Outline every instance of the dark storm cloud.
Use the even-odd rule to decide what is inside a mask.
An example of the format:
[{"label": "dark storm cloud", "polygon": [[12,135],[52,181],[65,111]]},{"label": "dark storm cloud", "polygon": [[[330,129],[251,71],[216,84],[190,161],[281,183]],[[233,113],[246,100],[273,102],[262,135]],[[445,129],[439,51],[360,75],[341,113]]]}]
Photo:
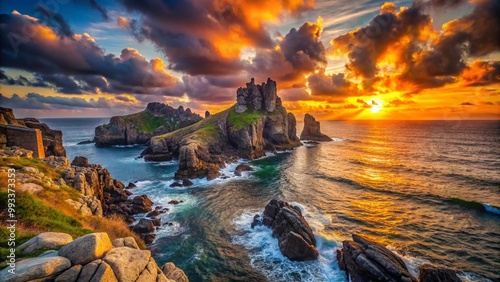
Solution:
[{"label": "dark storm cloud", "polygon": [[99,12],[105,20],[109,20],[108,12],[107,9],[106,9],[100,5],[94,0],[89,0],[89,2],[90,6]]},{"label": "dark storm cloud", "polygon": [[[398,75],[389,79],[398,81],[396,86],[416,92],[426,88],[440,87],[446,84],[457,82],[460,75],[467,67],[467,58],[487,55],[500,50],[499,32],[500,22],[500,2],[495,0],[474,1],[475,5],[471,13],[443,25],[443,30],[440,34],[433,29],[431,19],[428,13],[429,7],[456,7],[466,1],[417,1],[411,7],[398,11],[393,3],[385,3],[381,8],[381,13],[372,20],[369,25],[344,34],[332,40],[332,54],[346,54],[349,60],[346,66],[346,71],[357,77],[362,78],[365,89],[370,90],[373,84],[379,82],[388,83],[379,72],[379,64],[384,63],[390,63],[396,67]],[[393,61],[387,61],[389,57]]]},{"label": "dark storm cloud", "polygon": [[74,35],[74,33],[69,25],[62,15],[53,11],[41,4],[38,4],[36,10],[37,8],[37,12],[41,15],[41,20],[52,27],[58,29],[60,35],[70,37]]},{"label": "dark storm cloud", "polygon": [[44,87],[48,88],[53,87],[48,83],[39,78],[31,79],[31,80],[25,77],[26,76],[19,75],[18,78],[13,78],[6,75],[4,71],[0,69],[0,84],[9,85],[27,86],[36,87]]},{"label": "dark storm cloud", "polygon": [[44,96],[37,93],[29,93],[23,97],[17,94],[13,94],[12,97],[6,97],[0,94],[0,104],[5,107],[31,109],[42,109],[46,110],[55,109],[88,108],[104,108],[127,107],[134,107],[135,105],[134,101],[123,99],[107,99],[102,97],[95,99],[86,100],[82,98],[74,98],[51,96]]},{"label": "dark storm cloud", "polygon": [[122,18],[118,19],[120,25],[130,30],[139,41],[147,39],[154,43],[169,59],[169,68],[192,75],[228,75],[242,71],[244,64],[240,59],[241,49],[245,47],[254,47],[268,49],[274,47],[275,43],[265,28],[265,24],[274,20],[284,14],[298,15],[313,6],[310,1],[265,1],[212,1],[190,0],[181,2],[168,0],[161,1],[157,0],[142,1],[136,0],[123,0],[119,1],[130,11],[138,12],[144,16],[139,24],[136,20]]},{"label": "dark storm cloud", "polygon": [[464,102],[459,105],[466,106],[471,106],[475,104],[468,102]]},{"label": "dark storm cloud", "polygon": [[[252,62],[246,69],[248,73],[253,74],[261,79],[265,79],[269,76],[278,81],[284,88],[295,87],[302,87],[306,81],[305,76],[315,71],[324,69],[327,63],[325,49],[320,39],[322,28],[316,23],[305,22],[299,29],[292,28],[279,44],[277,48],[269,50],[258,50],[255,57]],[[266,77],[258,77],[262,72]]]},{"label": "dark storm cloud", "polygon": [[350,96],[359,95],[358,91],[356,91],[355,85],[346,79],[343,73],[336,74],[332,75],[326,75],[323,73],[317,73],[309,76],[308,79],[308,85],[311,91],[311,95],[326,96],[332,96],[345,97]]},{"label": "dark storm cloud", "polygon": [[[136,50],[131,48],[123,49],[120,57],[110,54],[106,54],[88,34],[58,35],[49,27],[31,18],[16,13],[0,15],[0,37],[2,60],[2,67],[9,67],[34,72],[36,77],[40,77],[47,80],[63,92],[70,93],[82,93],[97,88],[104,92],[115,93],[120,92],[146,93],[156,91],[160,88],[167,88],[175,85],[178,80],[166,72],[160,59],[156,59],[149,62]],[[18,41],[12,41],[14,37]]]}]

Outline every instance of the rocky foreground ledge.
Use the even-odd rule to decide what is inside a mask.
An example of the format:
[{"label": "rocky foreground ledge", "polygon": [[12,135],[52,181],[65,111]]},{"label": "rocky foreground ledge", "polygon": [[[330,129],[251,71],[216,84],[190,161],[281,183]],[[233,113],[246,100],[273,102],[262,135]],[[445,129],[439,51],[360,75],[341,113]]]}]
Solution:
[{"label": "rocky foreground ledge", "polygon": [[171,262],[167,263],[160,268],[152,256],[150,250],[140,250],[135,240],[131,237],[114,239],[111,243],[108,233],[92,233],[73,240],[69,234],[61,233],[47,232],[42,233],[19,246],[19,250],[28,253],[43,249],[50,249],[40,256],[19,261],[16,265],[15,274],[10,273],[8,267],[0,272],[0,281],[11,282],[36,281],[54,281],[58,282],[81,281],[109,282],[128,281],[189,282],[185,273]]}]

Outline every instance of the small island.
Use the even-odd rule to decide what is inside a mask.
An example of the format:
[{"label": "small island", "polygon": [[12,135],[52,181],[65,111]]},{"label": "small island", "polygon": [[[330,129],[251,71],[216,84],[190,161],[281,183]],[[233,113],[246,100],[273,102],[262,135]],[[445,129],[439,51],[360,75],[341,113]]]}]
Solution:
[{"label": "small island", "polygon": [[225,163],[233,162],[240,158],[254,159],[262,157],[268,152],[291,149],[301,145],[296,133],[296,119],[292,113],[288,113],[281,100],[277,95],[277,87],[276,82],[268,78],[267,82],[256,85],[253,78],[244,88],[237,89],[237,104],[221,112],[211,115],[195,124],[172,132],[151,138],[147,148],[141,154],[146,161],[166,161],[178,158],[179,167],[175,179],[183,179],[203,177],[214,179],[220,175],[219,169],[225,166]]}]

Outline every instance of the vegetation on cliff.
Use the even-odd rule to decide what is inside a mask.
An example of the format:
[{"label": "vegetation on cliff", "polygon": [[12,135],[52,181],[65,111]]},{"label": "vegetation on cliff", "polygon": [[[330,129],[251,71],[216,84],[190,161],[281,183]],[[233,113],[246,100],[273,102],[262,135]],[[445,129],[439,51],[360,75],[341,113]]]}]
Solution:
[{"label": "vegetation on cliff", "polygon": [[[16,168],[16,217],[17,221],[16,228],[16,244],[20,245],[32,237],[42,232],[64,232],[76,237],[95,232],[107,232],[111,238],[134,237],[142,249],[145,245],[138,235],[131,231],[122,218],[117,216],[105,217],[83,215],[65,200],[77,200],[81,195],[75,188],[64,185],[55,185],[64,174],[64,169],[54,168],[42,160],[31,158],[12,158],[2,157],[0,161],[0,183],[8,183],[8,168]],[[5,204],[7,200],[7,185],[0,187],[0,198],[1,208],[0,219],[5,222],[7,215]],[[0,256],[5,259],[10,249],[6,241],[0,244]],[[36,177],[28,179],[24,177],[30,168],[38,169],[38,175],[43,177]],[[9,230],[3,225],[0,230],[1,238],[8,238]],[[28,255],[20,253],[16,254],[18,258],[37,256],[40,252]],[[39,190],[26,190],[30,188],[39,186],[43,188]]]},{"label": "vegetation on cliff", "polygon": [[94,140],[97,146],[125,145],[134,144],[145,144],[154,136],[164,134],[193,124],[203,119],[198,114],[192,113],[189,108],[185,110],[182,106],[176,109],[164,104],[155,102],[156,103],[149,103],[145,110],[134,114],[123,116],[115,116],[111,118],[109,123],[96,127]]}]

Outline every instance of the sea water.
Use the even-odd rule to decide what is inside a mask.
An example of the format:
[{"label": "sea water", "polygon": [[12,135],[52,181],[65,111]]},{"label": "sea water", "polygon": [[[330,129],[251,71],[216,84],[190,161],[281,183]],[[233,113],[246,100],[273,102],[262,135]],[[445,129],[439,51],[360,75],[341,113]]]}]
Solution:
[{"label": "sea water", "polygon": [[[486,281],[500,278],[500,123],[496,121],[337,121],[321,122],[322,131],[332,137],[333,142],[303,146],[293,151],[270,154],[263,159],[250,161],[256,171],[244,173],[241,177],[234,176],[235,164],[227,166],[222,173],[230,178],[212,181],[194,180],[194,187],[170,188],[177,166],[175,162],[147,163],[137,158],[144,146],[129,146],[97,148],[92,144],[76,145],[80,141],[92,139],[95,126],[106,123],[109,119],[43,119],[51,128],[61,130],[69,159],[79,155],[87,156],[90,162],[98,163],[109,169],[113,177],[125,182],[136,182],[138,187],[133,190],[134,194],[147,194],[156,204],[169,208],[169,212],[161,215],[163,223],[170,222],[159,230],[155,241],[150,247],[159,264],[172,261],[186,272],[191,281],[346,281],[345,274],[338,267],[334,251],[354,233],[363,234],[377,240],[402,256],[415,275],[421,263],[436,263],[459,270],[463,279],[470,281]],[[300,207],[313,230],[318,243],[319,259],[313,262],[292,262],[282,256],[271,230],[264,227],[250,228],[253,215],[262,212],[266,204],[273,198],[289,201]],[[167,204],[171,200],[184,201],[178,205]]]}]

